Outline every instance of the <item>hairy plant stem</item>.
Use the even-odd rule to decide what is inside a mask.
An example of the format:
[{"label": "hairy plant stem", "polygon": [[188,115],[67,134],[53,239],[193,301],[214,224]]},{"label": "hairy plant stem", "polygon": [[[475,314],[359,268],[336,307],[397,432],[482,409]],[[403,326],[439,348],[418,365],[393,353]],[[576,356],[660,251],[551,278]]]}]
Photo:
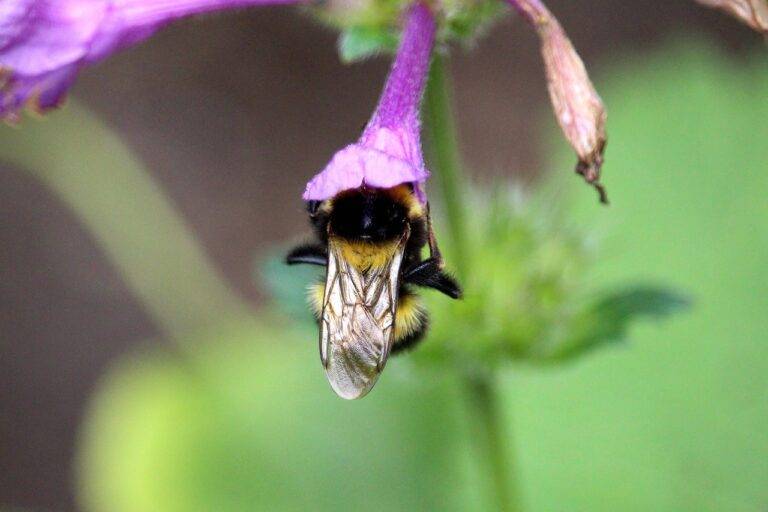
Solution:
[{"label": "hairy plant stem", "polygon": [[[456,269],[459,278],[465,282],[471,270],[468,266],[467,230],[464,197],[465,186],[450,96],[450,85],[443,56],[436,55],[432,62],[425,97],[425,110],[424,115],[431,159],[432,179],[439,193],[452,250],[451,266]],[[486,487],[486,506],[500,512],[522,512],[514,469],[511,457],[513,444],[510,433],[504,424],[495,372],[488,367],[474,372],[464,371],[463,382],[469,415],[475,429],[472,437]]]},{"label": "hairy plant stem", "polygon": [[489,370],[484,373],[465,376],[464,381],[466,389],[467,405],[475,423],[475,433],[473,437],[478,458],[482,464],[486,474],[483,475],[486,486],[487,506],[493,506],[493,510],[501,512],[521,512],[518,483],[514,477],[514,461],[512,457],[513,442],[508,428],[505,423],[495,374]]},{"label": "hairy plant stem", "polygon": [[424,116],[429,143],[433,181],[437,186],[449,233],[453,256],[452,263],[460,279],[466,279],[468,274],[467,261],[467,250],[465,213],[462,192],[465,186],[462,174],[462,165],[459,153],[456,130],[451,106],[450,87],[443,56],[436,54],[433,58],[426,90]]}]

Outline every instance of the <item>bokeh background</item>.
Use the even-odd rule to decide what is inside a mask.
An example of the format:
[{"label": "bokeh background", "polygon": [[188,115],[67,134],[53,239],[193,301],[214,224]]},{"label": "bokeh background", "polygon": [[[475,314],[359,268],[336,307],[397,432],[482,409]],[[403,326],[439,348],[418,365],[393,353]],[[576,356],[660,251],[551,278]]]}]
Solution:
[{"label": "bokeh background", "polygon": [[[0,129],[0,510],[56,511],[417,510],[484,510],[455,384],[438,376],[425,387],[400,363],[369,399],[351,405],[335,400],[323,381],[311,328],[280,315],[261,317],[271,300],[255,269],[277,249],[306,232],[299,192],[335,149],[355,138],[376,100],[389,63],[383,58],[348,67],[338,63],[334,34],[291,8],[267,8],[202,18],[173,25],[151,40],[83,73],[68,108],[48,119]],[[605,175],[614,205],[604,209],[571,172],[573,156],[559,136],[549,108],[535,35],[513,15],[506,18],[471,50],[456,48],[451,63],[462,148],[469,173],[480,184],[506,179],[555,187],[572,222],[605,236],[604,259],[593,276],[596,283],[647,278],[671,284],[692,294],[694,309],[668,322],[635,326],[628,344],[602,351],[561,368],[510,366],[503,379],[512,442],[528,510],[768,511],[768,173],[768,49],[758,37],[729,18],[686,1],[550,1],[583,57],[608,105],[610,138]],[[229,316],[254,316],[244,323]]]}]

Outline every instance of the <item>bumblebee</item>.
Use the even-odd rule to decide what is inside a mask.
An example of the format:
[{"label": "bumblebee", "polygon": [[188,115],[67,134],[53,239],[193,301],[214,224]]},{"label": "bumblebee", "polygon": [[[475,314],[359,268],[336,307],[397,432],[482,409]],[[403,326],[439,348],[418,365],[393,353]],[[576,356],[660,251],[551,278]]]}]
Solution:
[{"label": "bumblebee", "polygon": [[[347,399],[360,398],[370,391],[384,367],[390,353],[397,353],[412,347],[422,339],[428,327],[428,313],[414,287],[433,288],[454,299],[459,298],[462,292],[456,280],[443,270],[443,260],[433,234],[428,206],[419,201],[412,186],[407,184],[385,189],[363,187],[342,192],[325,201],[308,201],[307,210],[316,238],[312,243],[301,245],[290,251],[286,258],[287,264],[313,264],[327,267],[325,281],[310,286],[309,299],[319,326],[320,357],[331,386],[340,397]],[[429,257],[424,259],[421,252],[425,246],[429,246]]]}]

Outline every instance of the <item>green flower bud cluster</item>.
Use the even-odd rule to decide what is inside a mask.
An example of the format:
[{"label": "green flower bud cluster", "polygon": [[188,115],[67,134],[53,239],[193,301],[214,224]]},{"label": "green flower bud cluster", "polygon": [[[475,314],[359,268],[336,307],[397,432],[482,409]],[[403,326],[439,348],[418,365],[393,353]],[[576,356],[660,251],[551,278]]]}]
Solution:
[{"label": "green flower bud cluster", "polygon": [[[599,346],[622,340],[630,323],[641,316],[663,316],[686,306],[685,298],[673,292],[650,285],[625,285],[609,290],[595,290],[590,284],[590,270],[598,260],[597,238],[568,227],[551,205],[553,201],[540,202],[516,189],[503,189],[491,197],[489,193],[471,194],[466,203],[468,223],[464,262],[460,265],[466,275],[460,277],[465,293],[461,301],[451,301],[432,293],[424,293],[432,322],[429,335],[414,353],[415,359],[424,362],[450,362],[468,366],[491,365],[511,360],[523,360],[540,363],[559,362],[577,357]],[[447,239],[438,235],[447,265],[460,264],[453,257],[454,250]]]},{"label": "green flower bud cluster", "polygon": [[[401,23],[401,15],[411,2],[410,0],[325,0],[309,7],[310,12],[326,24],[340,31],[339,50],[342,60],[352,62],[366,58],[378,53],[394,51],[397,47]],[[430,3],[435,12],[438,25],[438,41],[443,44],[456,41],[464,43],[472,41],[476,37],[497,18],[508,10],[500,0],[437,0]]]},{"label": "green flower bud cluster", "polygon": [[[428,309],[433,320],[430,337],[420,350],[426,357],[442,359],[448,357],[464,359],[469,355],[483,361],[502,359],[538,358],[551,354],[568,334],[578,309],[578,298],[583,292],[586,271],[595,258],[594,246],[586,236],[566,229],[556,221],[555,214],[542,208],[536,209],[519,189],[503,188],[489,199],[488,194],[473,193],[466,199],[467,227],[465,254],[466,262],[461,265],[467,275],[460,278],[466,294],[460,302],[449,302],[428,294]],[[456,263],[450,241],[440,236],[446,263]]]}]

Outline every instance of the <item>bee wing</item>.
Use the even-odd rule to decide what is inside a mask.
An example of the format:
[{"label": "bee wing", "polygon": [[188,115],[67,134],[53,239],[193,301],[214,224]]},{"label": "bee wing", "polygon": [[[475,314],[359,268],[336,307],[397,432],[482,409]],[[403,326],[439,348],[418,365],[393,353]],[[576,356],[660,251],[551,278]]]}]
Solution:
[{"label": "bee wing", "polygon": [[328,261],[326,283],[320,327],[320,349],[321,359],[331,386],[340,397],[347,399],[361,398],[371,390],[384,367],[394,339],[394,325],[397,302],[399,272],[407,237],[407,233],[384,265],[361,272],[342,257],[341,248],[333,237],[329,238]]}]

